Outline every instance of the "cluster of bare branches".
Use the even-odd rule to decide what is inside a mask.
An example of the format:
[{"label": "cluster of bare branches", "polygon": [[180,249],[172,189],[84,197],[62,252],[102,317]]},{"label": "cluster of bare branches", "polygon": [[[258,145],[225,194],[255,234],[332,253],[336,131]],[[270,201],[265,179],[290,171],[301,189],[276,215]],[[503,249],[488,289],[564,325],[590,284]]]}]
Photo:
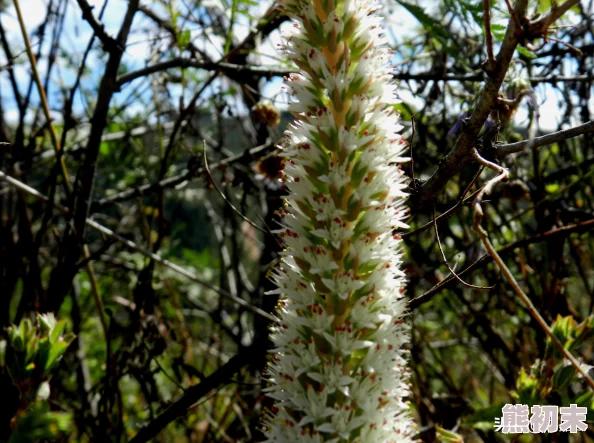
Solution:
[{"label": "cluster of bare branches", "polygon": [[[195,441],[258,441],[260,415],[270,404],[263,391],[269,327],[276,302],[268,276],[282,246],[274,231],[285,193],[279,181],[283,164],[274,151],[291,116],[282,110],[290,98],[273,86],[294,69],[271,52],[287,19],[273,3],[266,9],[241,0],[227,2],[107,0],[97,9],[86,0],[47,0],[45,19],[34,29],[27,23],[26,2],[15,0],[0,18],[0,41],[3,57],[0,77],[0,328],[16,323],[36,312],[56,312],[77,336],[52,383],[52,406],[73,412],[76,429],[70,438],[143,442],[156,438]],[[515,1],[479,2],[445,0],[431,6],[397,1],[397,16],[407,10],[420,24],[406,36],[392,28],[389,38],[398,56],[394,76],[399,80],[403,101],[399,106],[411,141],[410,231],[398,233],[406,238],[412,332],[412,398],[423,439],[431,441],[436,424],[452,430],[478,409],[510,400],[520,369],[529,367],[542,353],[547,336],[565,352],[548,327],[558,314],[583,319],[594,312],[592,165],[594,161],[592,98],[594,55],[594,1],[569,0],[562,2]],[[69,53],[67,43],[75,26],[89,36],[80,54]],[[543,102],[557,117],[558,127],[539,128]],[[468,434],[486,441],[497,441],[494,432],[468,426]],[[593,383],[573,353],[565,355],[593,388]],[[147,50],[142,61],[130,54],[139,43]],[[108,18],[120,10],[116,28]]]}]

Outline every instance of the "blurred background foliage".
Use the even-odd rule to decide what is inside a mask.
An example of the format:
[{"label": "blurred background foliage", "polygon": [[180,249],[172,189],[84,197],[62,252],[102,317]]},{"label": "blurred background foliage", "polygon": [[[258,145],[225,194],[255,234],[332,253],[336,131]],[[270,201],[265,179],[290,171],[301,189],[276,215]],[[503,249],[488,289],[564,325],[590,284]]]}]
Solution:
[{"label": "blurred background foliage", "polygon": [[[285,109],[289,98],[280,81],[292,68],[277,50],[281,30],[290,24],[275,3],[249,0],[159,0],[153,1],[21,0],[26,30],[38,68],[34,71],[12,1],[2,2],[0,20],[0,182],[0,378],[1,388],[0,441],[133,441],[244,442],[260,440],[259,419],[269,404],[264,392],[268,323],[276,303],[266,274],[282,247],[272,234],[284,193],[279,179],[282,163],[273,151],[292,118]],[[470,161],[429,198],[417,199],[427,180],[457,142],[488,80],[484,1],[478,0],[405,1],[383,4],[402,103],[398,105],[414,159],[410,217],[405,265],[411,308],[411,402],[422,441],[594,441],[594,428],[576,435],[504,435],[493,430],[504,403],[568,405],[572,401],[589,408],[588,419],[592,423],[594,398],[574,369],[564,361],[491,260],[472,227],[471,195],[493,175]],[[484,228],[519,283],[561,342],[586,364],[592,364],[594,296],[593,184],[594,142],[590,135],[557,138],[553,143],[489,157],[510,170],[511,180],[498,185],[485,203]],[[500,146],[589,123],[594,109],[592,94],[594,57],[594,1],[581,0],[550,28],[549,38],[526,41],[515,50],[497,102],[478,137],[477,146],[486,157]],[[494,51],[503,45],[511,17],[505,0],[492,0],[489,5]],[[536,20],[564,2],[529,0],[526,16]],[[69,209],[65,212],[5,179],[8,175]],[[38,71],[53,123],[49,125],[34,77]],[[63,159],[72,187],[67,186],[60,164]],[[460,278],[452,276],[439,249]],[[51,136],[53,125],[61,152]]]}]

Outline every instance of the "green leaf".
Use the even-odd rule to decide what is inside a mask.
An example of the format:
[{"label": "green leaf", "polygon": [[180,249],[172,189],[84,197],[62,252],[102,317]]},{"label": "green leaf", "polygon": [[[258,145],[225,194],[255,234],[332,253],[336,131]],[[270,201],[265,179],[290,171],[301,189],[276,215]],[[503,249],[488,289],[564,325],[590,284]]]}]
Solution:
[{"label": "green leaf", "polygon": [[185,31],[178,36],[178,46],[180,50],[182,50],[187,46],[191,39],[191,31],[187,28]]},{"label": "green leaf", "polygon": [[571,365],[567,365],[559,368],[554,372],[552,381],[554,389],[559,390],[565,389],[571,384],[574,379],[576,372],[575,368]]},{"label": "green leaf", "polygon": [[109,142],[101,142],[100,145],[99,151],[102,156],[108,156],[111,152],[111,147]]},{"label": "green leaf", "polygon": [[48,402],[38,400],[29,407],[19,412],[14,419],[14,428],[8,440],[9,443],[18,443],[40,441],[57,441],[60,433],[71,431],[72,427],[72,414],[60,412],[51,412]]},{"label": "green leaf", "polygon": [[503,41],[505,36],[506,30],[506,26],[503,25],[493,24],[491,26],[491,32],[495,39],[499,41]]},{"label": "green leaf", "polygon": [[4,367],[5,365],[6,350],[7,346],[7,342],[4,340],[0,340],[0,368]]},{"label": "green leaf", "polygon": [[578,395],[571,403],[575,403],[579,407],[594,407],[594,392],[588,390]]},{"label": "green leaf", "polygon": [[540,0],[536,3],[538,3],[537,10],[540,13],[544,13],[548,11],[551,7],[551,0]]},{"label": "green leaf", "polygon": [[53,313],[48,313],[46,314],[38,314],[37,317],[38,321],[44,332],[49,331],[51,331],[55,326],[57,322],[55,317]]},{"label": "green leaf", "polygon": [[532,59],[536,58],[536,55],[532,52],[525,48],[521,46],[518,46],[516,49],[520,54],[527,58]]},{"label": "green leaf", "polygon": [[64,329],[66,325],[66,321],[59,321],[61,322],[57,322],[53,329],[50,331],[49,340],[50,338],[50,343],[53,344],[57,342]]},{"label": "green leaf", "polygon": [[516,384],[517,388],[516,395],[519,404],[526,404],[530,406],[536,404],[540,404],[541,399],[539,385],[538,381],[534,374],[529,374],[522,367]]},{"label": "green leaf", "polygon": [[25,358],[25,362],[28,363],[34,360],[37,353],[39,349],[40,340],[38,336],[34,335],[32,336],[31,336],[27,344],[26,343]]},{"label": "green leaf", "polygon": [[434,36],[438,36],[444,39],[449,39],[449,35],[442,26],[440,22],[435,19],[427,14],[422,7],[401,0],[397,0],[397,2],[413,15],[430,34]]},{"label": "green leaf", "polygon": [[230,50],[233,38],[233,28],[235,21],[236,15],[238,8],[238,0],[232,0],[232,4],[230,22],[227,35],[225,44],[224,53],[227,54]]},{"label": "green leaf", "polygon": [[445,443],[463,443],[464,441],[463,437],[460,435],[451,431],[446,430],[440,426],[436,425],[437,438],[440,442]]},{"label": "green leaf", "polygon": [[45,370],[48,371],[52,369],[55,365],[58,360],[65,352],[69,344],[64,341],[60,341],[54,344],[53,344],[50,350],[47,360],[45,364]]}]

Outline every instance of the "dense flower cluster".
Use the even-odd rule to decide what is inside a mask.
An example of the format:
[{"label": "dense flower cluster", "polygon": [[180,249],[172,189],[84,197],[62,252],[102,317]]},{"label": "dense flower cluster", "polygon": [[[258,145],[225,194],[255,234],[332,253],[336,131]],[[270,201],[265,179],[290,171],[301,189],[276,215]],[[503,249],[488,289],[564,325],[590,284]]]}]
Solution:
[{"label": "dense flower cluster", "polygon": [[396,90],[386,66],[392,54],[386,47],[375,4],[365,0],[280,0],[281,4],[294,21],[292,32],[286,38],[285,51],[301,72],[285,79],[294,100],[289,109],[297,120],[287,133],[283,147],[285,170],[282,178],[290,194],[281,212],[282,228],[277,231],[286,245],[281,265],[272,272],[280,297],[277,313],[280,323],[272,329],[273,360],[269,368],[271,386],[269,394],[276,403],[265,419],[265,432],[270,442],[345,442],[374,443],[411,441],[413,425],[403,398],[408,395],[406,359],[407,327],[403,321],[406,304],[403,298],[404,276],[400,268],[400,237],[394,234],[394,228],[404,228],[406,179],[400,167],[405,141],[399,133]]}]

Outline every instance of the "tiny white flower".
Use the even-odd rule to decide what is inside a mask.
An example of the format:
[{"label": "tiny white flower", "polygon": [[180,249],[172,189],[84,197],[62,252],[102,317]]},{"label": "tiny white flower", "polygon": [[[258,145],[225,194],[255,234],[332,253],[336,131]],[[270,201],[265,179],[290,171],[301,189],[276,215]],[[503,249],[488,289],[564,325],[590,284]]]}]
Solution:
[{"label": "tiny white flower", "polygon": [[401,238],[393,233],[393,228],[407,228],[405,203],[407,181],[399,164],[405,162],[406,142],[399,132],[402,128],[393,107],[399,100],[387,64],[393,54],[386,47],[380,18],[375,12],[379,6],[368,0],[278,0],[295,23],[285,38],[284,51],[301,71],[285,78],[286,90],[293,97],[289,109],[296,119],[289,127],[281,146],[286,162],[282,180],[288,191],[287,204],[280,210],[281,228],[274,231],[286,245],[281,264],[271,273],[281,300],[276,313],[280,323],[272,328],[273,360],[268,370],[271,386],[266,390],[276,403],[265,419],[265,432],[269,442],[288,443],[322,443],[411,442],[415,430],[404,399],[409,395],[406,371],[408,328],[403,319],[407,305],[403,298],[404,274],[401,269]]}]

